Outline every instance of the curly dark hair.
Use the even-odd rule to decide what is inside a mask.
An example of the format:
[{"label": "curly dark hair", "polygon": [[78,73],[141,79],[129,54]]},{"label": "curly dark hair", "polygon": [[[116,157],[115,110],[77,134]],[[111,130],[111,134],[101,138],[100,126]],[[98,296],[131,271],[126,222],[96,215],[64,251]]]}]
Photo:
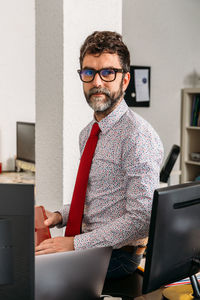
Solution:
[{"label": "curly dark hair", "polygon": [[113,54],[118,54],[122,68],[125,72],[129,72],[130,70],[130,55],[129,51],[127,47],[122,40],[122,36],[119,34],[115,32],[107,31],[96,31],[94,32],[88,36],[84,42],[80,50],[80,67],[82,67],[83,60],[85,55],[88,54],[97,54],[101,55],[104,51],[105,52]]}]

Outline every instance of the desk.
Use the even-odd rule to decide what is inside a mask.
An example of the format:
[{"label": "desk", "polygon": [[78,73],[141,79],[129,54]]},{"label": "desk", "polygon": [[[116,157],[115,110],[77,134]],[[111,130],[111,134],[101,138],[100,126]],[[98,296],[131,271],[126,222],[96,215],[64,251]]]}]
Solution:
[{"label": "desk", "polygon": [[23,172],[2,172],[0,175],[0,183],[13,183],[13,184],[17,183],[21,184],[25,183],[30,184],[35,184],[35,173],[27,171]]},{"label": "desk", "polygon": [[160,290],[157,290],[153,292],[149,293],[145,295],[139,296],[134,298],[134,300],[162,300],[163,298],[162,293],[162,289],[158,289]]}]

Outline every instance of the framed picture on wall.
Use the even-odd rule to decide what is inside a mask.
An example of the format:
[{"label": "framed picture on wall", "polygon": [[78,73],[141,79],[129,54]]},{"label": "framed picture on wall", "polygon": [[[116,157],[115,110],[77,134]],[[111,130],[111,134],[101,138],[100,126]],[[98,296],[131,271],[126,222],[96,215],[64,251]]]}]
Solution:
[{"label": "framed picture on wall", "polygon": [[128,106],[133,107],[149,107],[150,105],[150,86],[151,68],[148,66],[130,66],[130,71],[131,77],[129,85],[125,93],[125,100]]}]

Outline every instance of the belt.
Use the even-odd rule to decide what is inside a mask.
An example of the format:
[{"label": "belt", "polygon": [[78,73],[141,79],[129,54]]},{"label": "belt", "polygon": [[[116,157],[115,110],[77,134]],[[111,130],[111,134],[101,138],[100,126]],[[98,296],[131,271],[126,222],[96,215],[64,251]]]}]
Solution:
[{"label": "belt", "polygon": [[131,253],[135,252],[137,255],[141,255],[145,252],[146,246],[142,246],[138,245],[140,246],[125,246],[119,249],[124,251],[130,253]]}]

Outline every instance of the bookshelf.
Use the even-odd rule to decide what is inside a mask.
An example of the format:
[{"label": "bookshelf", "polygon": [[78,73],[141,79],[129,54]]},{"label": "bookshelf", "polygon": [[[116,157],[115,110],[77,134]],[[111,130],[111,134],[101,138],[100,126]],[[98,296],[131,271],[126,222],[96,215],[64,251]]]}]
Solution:
[{"label": "bookshelf", "polygon": [[196,177],[200,175],[200,161],[196,161],[191,159],[191,153],[200,153],[200,126],[192,125],[191,119],[194,119],[194,101],[200,94],[200,88],[193,88],[189,89],[182,89],[182,98],[181,133],[181,183],[189,182],[190,181],[194,181]]}]

